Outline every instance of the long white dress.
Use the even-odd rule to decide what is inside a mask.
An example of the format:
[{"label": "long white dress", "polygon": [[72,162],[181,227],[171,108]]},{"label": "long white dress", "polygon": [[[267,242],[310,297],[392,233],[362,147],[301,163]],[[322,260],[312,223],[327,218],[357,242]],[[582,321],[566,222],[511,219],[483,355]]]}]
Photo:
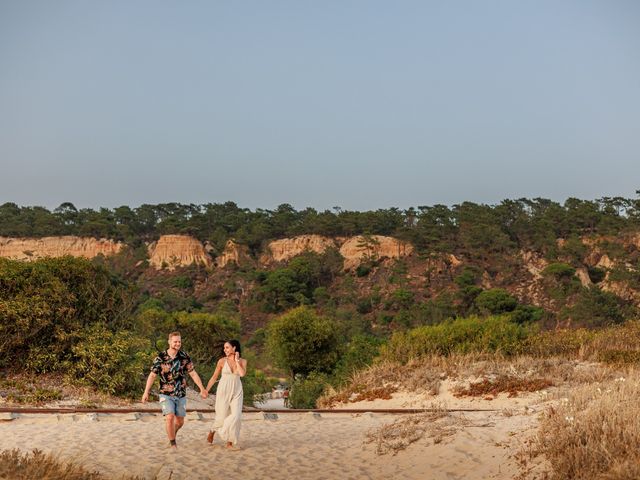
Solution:
[{"label": "long white dress", "polygon": [[216,391],[215,410],[215,418],[213,428],[222,440],[227,442],[231,442],[235,445],[238,442],[240,431],[243,401],[243,389],[240,375],[232,373],[226,358],[221,373],[221,377]]}]

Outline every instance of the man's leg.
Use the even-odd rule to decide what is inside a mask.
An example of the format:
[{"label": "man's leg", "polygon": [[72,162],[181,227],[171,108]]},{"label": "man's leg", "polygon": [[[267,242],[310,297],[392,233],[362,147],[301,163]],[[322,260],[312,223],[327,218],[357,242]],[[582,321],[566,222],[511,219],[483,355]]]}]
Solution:
[{"label": "man's leg", "polygon": [[167,435],[170,442],[175,447],[176,429],[176,418],[175,414],[170,413],[165,416],[166,428]]},{"label": "man's leg", "polygon": [[175,430],[176,408],[175,403],[173,398],[169,396],[160,394],[160,402],[162,406],[162,412],[164,416],[165,422],[165,426],[169,441],[170,441],[171,447],[175,448],[176,446],[175,438],[176,428]]},{"label": "man's leg", "polygon": [[175,431],[174,434],[174,438],[180,428],[184,425],[186,414],[186,397],[176,399],[175,416],[174,427]]},{"label": "man's leg", "polygon": [[184,424],[185,418],[176,416],[174,426],[175,430],[174,439],[179,430]]}]

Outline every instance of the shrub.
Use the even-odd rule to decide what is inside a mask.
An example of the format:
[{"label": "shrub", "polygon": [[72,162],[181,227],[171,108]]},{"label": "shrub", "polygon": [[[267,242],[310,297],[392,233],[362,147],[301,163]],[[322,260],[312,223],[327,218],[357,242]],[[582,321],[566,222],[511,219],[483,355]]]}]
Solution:
[{"label": "shrub", "polygon": [[368,263],[362,263],[356,267],[356,275],[359,277],[364,277],[366,276],[372,271],[373,267],[371,263],[367,262]]},{"label": "shrub", "polygon": [[380,347],[384,341],[371,335],[355,335],[343,349],[340,359],[337,364],[334,373],[335,381],[339,383],[345,380],[355,371],[363,368],[372,364],[374,359],[378,356]]},{"label": "shrub", "polygon": [[603,384],[586,386],[573,392],[566,401],[548,410],[546,416],[542,421],[533,451],[544,456],[551,469],[550,479],[633,479],[640,478],[640,454],[637,446],[640,442],[640,419],[636,400],[640,395],[640,380],[636,371],[626,378],[621,377]]},{"label": "shrub", "polygon": [[411,291],[404,288],[399,288],[392,293],[391,297],[393,305],[397,308],[408,308],[412,306],[414,302],[414,295]]},{"label": "shrub", "polygon": [[528,337],[521,346],[522,353],[541,357],[560,356],[574,356],[585,349],[595,338],[596,332],[583,329],[577,329],[575,330],[555,330],[542,332]]},{"label": "shrub", "polygon": [[133,335],[127,331],[113,332],[102,325],[96,324],[85,329],[80,333],[78,341],[72,348],[72,356],[66,364],[68,375],[72,380],[93,386],[111,394],[137,394],[144,386],[145,373],[152,360],[151,346],[147,340]]},{"label": "shrub", "polygon": [[43,453],[42,451],[35,449],[29,453],[23,453],[17,449],[0,451],[0,478],[23,480],[29,479],[56,480],[106,480],[107,477],[97,472],[90,471],[76,464],[68,462],[64,462],[52,455]]},{"label": "shrub", "polygon": [[542,272],[542,276],[552,277],[558,280],[570,279],[574,276],[576,271],[574,267],[564,263],[550,263]]},{"label": "shrub", "polygon": [[597,284],[603,281],[606,276],[606,270],[601,268],[595,267],[588,267],[588,275],[591,281],[595,284]]},{"label": "shrub", "polygon": [[544,309],[535,306],[529,305],[518,305],[511,313],[510,317],[513,322],[519,324],[531,323],[540,321],[543,317],[545,313]]},{"label": "shrub", "polygon": [[185,290],[189,289],[193,287],[193,283],[192,279],[186,276],[179,276],[174,279],[174,286],[181,289]]},{"label": "shrub", "polygon": [[103,267],[97,266],[84,259],[64,257],[40,260],[28,263],[0,259],[0,350],[3,354],[0,364],[10,358],[23,358],[28,351],[31,359],[29,364],[40,371],[47,370],[46,363],[50,365],[67,357],[79,331],[92,324],[99,323],[105,325],[110,329],[129,329],[131,325],[131,313],[133,309],[133,288],[113,276]]},{"label": "shrub", "polygon": [[305,375],[313,371],[330,372],[334,367],[337,361],[340,346],[338,342],[337,325],[327,317],[321,317],[308,307],[298,307],[272,321],[267,328],[267,347],[270,354],[279,366],[291,372],[292,376],[299,374]]},{"label": "shrub", "polygon": [[496,288],[481,292],[475,299],[475,306],[482,312],[487,312],[491,314],[499,314],[513,311],[517,305],[517,299],[511,295],[504,289]]},{"label": "shrub", "polygon": [[414,358],[433,354],[448,355],[452,353],[483,352],[500,352],[506,354],[516,353],[519,348],[519,344],[529,335],[530,329],[510,321],[509,316],[495,316],[482,319],[477,317],[472,317],[446,321],[437,325],[420,327],[404,332],[395,332],[390,340],[381,350],[382,359],[404,362]]},{"label": "shrub", "polygon": [[573,325],[587,327],[604,327],[623,322],[625,318],[634,314],[634,308],[626,303],[623,299],[610,292],[605,292],[595,285],[581,290],[575,304],[562,310],[560,316],[561,319],[569,319]]},{"label": "shrub", "polygon": [[306,377],[297,376],[292,385],[289,399],[291,407],[298,409],[304,408],[308,409],[315,408],[317,399],[322,395],[325,389],[330,384],[327,375],[317,372],[313,372]]}]

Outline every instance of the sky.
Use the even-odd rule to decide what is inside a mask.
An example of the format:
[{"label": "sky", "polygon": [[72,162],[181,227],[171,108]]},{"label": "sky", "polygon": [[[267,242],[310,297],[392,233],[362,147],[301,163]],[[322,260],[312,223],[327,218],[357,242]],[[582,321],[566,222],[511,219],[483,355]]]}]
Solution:
[{"label": "sky", "polygon": [[79,209],[174,202],[203,204],[233,201],[242,207],[270,209],[287,202],[296,208],[363,210],[441,204],[452,205],[466,201],[495,204],[506,198],[593,199],[609,196],[635,197],[640,185],[640,4],[635,0],[446,1],[387,1],[365,0],[287,1],[45,0],[0,0],[0,201],[51,208],[70,201]]}]

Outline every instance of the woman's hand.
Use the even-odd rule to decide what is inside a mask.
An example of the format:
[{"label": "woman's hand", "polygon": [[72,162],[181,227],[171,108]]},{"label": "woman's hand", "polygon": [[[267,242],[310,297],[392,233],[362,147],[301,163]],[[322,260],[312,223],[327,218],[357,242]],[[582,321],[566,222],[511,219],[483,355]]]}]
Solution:
[{"label": "woman's hand", "polygon": [[239,352],[235,352],[235,356],[234,358],[236,362],[239,362],[240,356]]}]

